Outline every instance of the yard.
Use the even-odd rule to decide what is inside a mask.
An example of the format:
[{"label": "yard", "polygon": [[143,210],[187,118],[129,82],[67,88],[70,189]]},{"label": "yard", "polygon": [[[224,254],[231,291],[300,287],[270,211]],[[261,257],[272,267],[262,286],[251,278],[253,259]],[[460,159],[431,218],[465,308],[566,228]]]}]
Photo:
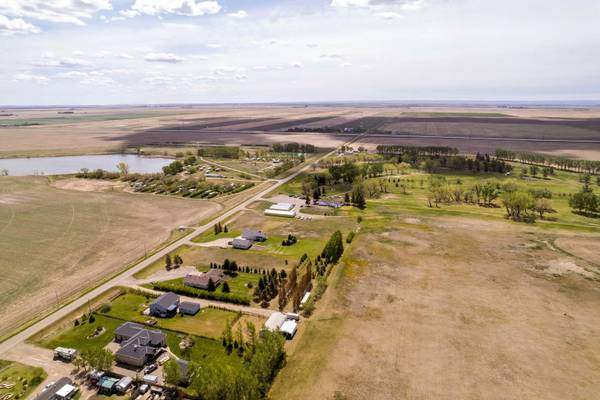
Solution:
[{"label": "yard", "polygon": [[[0,399],[13,399],[15,400],[27,398],[36,388],[41,383],[46,379],[46,374],[43,369],[29,366],[19,363],[0,360]],[[9,398],[4,396],[10,395]]]},{"label": "yard", "polygon": [[[171,318],[160,318],[154,319],[158,322],[149,329],[164,329],[197,336],[201,336],[209,338],[218,339],[221,335],[226,326],[227,321],[233,324],[239,317],[237,313],[230,311],[205,307],[200,312],[193,316],[188,315],[184,316],[177,315]],[[110,310],[103,315],[124,321],[131,321],[142,323],[152,318],[141,314],[153,299],[138,294],[126,293],[115,299],[111,304]]]}]

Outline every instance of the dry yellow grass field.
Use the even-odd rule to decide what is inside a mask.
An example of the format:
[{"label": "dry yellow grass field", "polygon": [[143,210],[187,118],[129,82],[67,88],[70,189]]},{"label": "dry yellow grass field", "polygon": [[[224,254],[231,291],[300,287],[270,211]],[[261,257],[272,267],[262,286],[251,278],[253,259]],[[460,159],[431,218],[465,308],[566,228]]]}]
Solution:
[{"label": "dry yellow grass field", "polygon": [[[94,189],[86,186],[83,192],[81,185],[74,190],[61,189],[51,185],[48,178],[40,177],[19,178],[1,177],[0,182],[0,305],[0,335],[78,292],[99,283],[102,278],[124,267],[130,262],[142,256],[170,237],[174,228],[180,225],[192,224],[218,211],[221,207],[214,202],[128,193],[104,187]],[[63,187],[73,187],[70,180]]]},{"label": "dry yellow grass field", "polygon": [[[600,389],[600,289],[597,258],[591,258],[590,245],[600,243],[598,235],[575,236],[567,232],[542,230],[517,224],[460,218],[421,218],[399,215],[385,220],[367,220],[341,265],[333,272],[332,283],[313,316],[304,322],[300,335],[291,346],[287,365],[278,377],[271,393],[273,399],[546,399],[595,399]],[[558,244],[568,247],[573,256],[562,251]]]}]

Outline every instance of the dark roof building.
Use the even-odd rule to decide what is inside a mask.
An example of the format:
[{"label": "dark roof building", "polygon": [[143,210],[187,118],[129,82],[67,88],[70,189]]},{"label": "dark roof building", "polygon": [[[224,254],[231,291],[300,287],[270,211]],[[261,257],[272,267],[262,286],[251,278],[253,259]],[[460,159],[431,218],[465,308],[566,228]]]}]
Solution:
[{"label": "dark roof building", "polygon": [[180,313],[183,314],[189,315],[193,315],[197,314],[200,310],[201,307],[200,304],[191,302],[181,302],[179,308]]},{"label": "dark roof building", "polygon": [[246,250],[250,248],[252,245],[252,241],[246,239],[236,238],[231,243],[233,248],[238,249]]},{"label": "dark roof building", "polygon": [[252,241],[266,241],[267,237],[265,233],[261,232],[260,230],[250,229],[244,229],[244,230],[241,236],[244,239]]},{"label": "dark roof building", "polygon": [[215,269],[212,269],[207,272],[200,274],[188,274],[184,279],[184,285],[197,288],[207,290],[209,285],[209,282],[211,279],[215,287],[219,285],[224,275],[223,271]]},{"label": "dark roof building", "polygon": [[180,301],[179,297],[177,294],[169,292],[162,295],[150,304],[150,314],[154,316],[163,317],[169,317],[175,315]]},{"label": "dark roof building", "polygon": [[115,340],[121,343],[121,347],[115,354],[116,360],[120,363],[136,367],[141,367],[158,356],[162,351],[162,347],[166,347],[166,336],[161,331],[144,329],[143,325],[127,322],[117,328],[115,332]]}]

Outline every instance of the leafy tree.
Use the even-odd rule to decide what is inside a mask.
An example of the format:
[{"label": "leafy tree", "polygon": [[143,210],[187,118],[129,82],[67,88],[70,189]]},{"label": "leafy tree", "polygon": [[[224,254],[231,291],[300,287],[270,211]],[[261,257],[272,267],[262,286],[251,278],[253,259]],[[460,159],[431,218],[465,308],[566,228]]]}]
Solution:
[{"label": "leafy tree", "polygon": [[81,359],[88,365],[93,369],[100,370],[110,370],[114,361],[114,356],[109,350],[101,348],[92,348],[81,351]]},{"label": "leafy tree", "polygon": [[163,371],[165,382],[171,385],[176,386],[182,382],[181,371],[179,364],[177,363],[175,359],[171,359],[164,364]]},{"label": "leafy tree", "polygon": [[554,211],[553,210],[552,205],[550,200],[546,198],[539,198],[535,200],[535,209],[539,214],[540,218],[543,218],[545,213]]},{"label": "leafy tree", "polygon": [[167,267],[171,267],[172,263],[172,260],[170,254],[166,254],[165,259],[165,266]]},{"label": "leafy tree", "polygon": [[222,286],[222,289],[221,289],[223,293],[230,293],[230,289],[228,283],[226,282],[224,282]]},{"label": "leafy tree", "polygon": [[116,165],[117,169],[118,169],[121,176],[127,176],[129,172],[129,168],[128,164],[124,162],[121,162]]},{"label": "leafy tree", "polygon": [[352,193],[352,199],[351,199],[353,204],[360,209],[364,209],[366,205],[365,196],[365,187],[363,182],[362,181],[358,181],[354,183]]},{"label": "leafy tree", "polygon": [[211,292],[215,291],[216,287],[214,281],[213,282],[212,278],[209,278],[207,289],[210,293]]}]

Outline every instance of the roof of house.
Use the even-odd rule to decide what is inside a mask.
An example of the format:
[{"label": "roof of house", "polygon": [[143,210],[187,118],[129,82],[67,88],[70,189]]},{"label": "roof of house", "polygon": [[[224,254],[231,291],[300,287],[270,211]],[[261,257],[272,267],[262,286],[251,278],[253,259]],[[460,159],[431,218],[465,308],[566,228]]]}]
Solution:
[{"label": "roof of house", "polygon": [[243,239],[253,240],[258,237],[262,237],[266,238],[266,234],[259,230],[246,228],[248,229],[244,229],[242,235],[241,235]]},{"label": "roof of house", "polygon": [[75,391],[76,391],[76,387],[70,384],[66,384],[62,386],[56,393],[57,396],[60,397],[64,398],[68,396]]},{"label": "roof of house", "polygon": [[232,241],[232,243],[233,247],[238,248],[247,249],[251,247],[252,246],[252,242],[249,240],[247,239],[237,238]]},{"label": "roof of house", "polygon": [[160,331],[153,331],[144,329],[142,330],[122,344],[121,348],[115,353],[118,355],[141,360],[145,359],[147,355],[155,355],[158,347],[163,345],[166,340],[165,334]]},{"label": "roof of house", "polygon": [[207,286],[210,278],[214,282],[212,283],[217,283],[221,280],[223,276],[223,272],[216,269],[212,269],[207,272],[198,275],[196,274],[188,274],[184,279],[184,284],[190,286]]},{"label": "roof of house", "polygon": [[122,324],[115,330],[115,335],[121,336],[123,337],[130,338],[139,332],[139,331],[144,329],[144,326],[140,324],[132,322],[126,322]]},{"label": "roof of house", "polygon": [[163,308],[167,309],[171,307],[173,305],[179,302],[179,297],[176,293],[168,292],[170,293],[165,293],[163,294],[154,301],[153,304],[158,305]]},{"label": "roof of house", "polygon": [[273,210],[288,211],[294,208],[294,204],[290,203],[276,203],[269,207]]},{"label": "roof of house", "polygon": [[98,385],[102,388],[106,389],[111,390],[114,386],[119,380],[120,379],[104,376],[100,381]]}]

